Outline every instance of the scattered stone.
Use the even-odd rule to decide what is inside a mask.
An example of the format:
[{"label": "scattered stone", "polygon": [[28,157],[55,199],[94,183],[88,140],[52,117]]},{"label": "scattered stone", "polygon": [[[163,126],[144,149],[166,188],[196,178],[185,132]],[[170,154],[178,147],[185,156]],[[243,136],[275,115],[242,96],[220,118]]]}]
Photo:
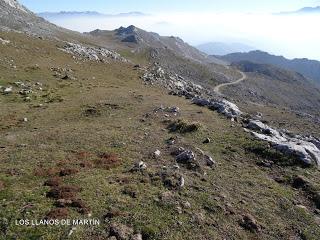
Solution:
[{"label": "scattered stone", "polygon": [[180,166],[178,164],[174,164],[176,165],[173,165],[173,169],[178,169],[176,170],[180,169]]},{"label": "scattered stone", "polygon": [[139,161],[141,162],[135,164],[132,170],[133,171],[142,171],[146,169],[147,167],[147,166],[143,161]]},{"label": "scattered stone", "polygon": [[203,142],[205,144],[207,144],[211,142],[211,139],[210,138],[206,138]]},{"label": "scattered stone", "polygon": [[76,231],[77,228],[76,227],[72,227],[69,232],[68,235],[69,238],[73,233],[75,231]]},{"label": "scattered stone", "polygon": [[167,142],[168,145],[174,145],[176,141],[177,140],[173,137],[172,137],[168,139]]},{"label": "scattered stone", "polygon": [[183,203],[182,201],[182,206],[185,208],[190,209],[191,207],[191,206],[190,202],[186,201],[184,201]]},{"label": "scattered stone", "polygon": [[296,205],[296,207],[302,210],[307,211],[308,211],[307,207],[303,205]]},{"label": "scattered stone", "polygon": [[3,93],[5,94],[9,94],[13,92],[13,87],[9,86],[11,87],[8,87],[4,88]]},{"label": "scattered stone", "polygon": [[197,95],[201,94],[201,92],[204,92],[204,89],[200,86],[184,79],[183,77],[177,74],[167,72],[161,67],[157,65],[154,65],[149,68],[142,77],[142,79],[146,84],[155,85],[155,84],[163,86],[170,90],[170,95],[184,96],[189,99],[193,98]]},{"label": "scattered stone", "polygon": [[10,44],[10,42],[11,41],[0,38],[0,42],[3,46],[4,45]]},{"label": "scattered stone", "polygon": [[204,157],[206,161],[206,164],[211,167],[215,166],[216,164],[216,163],[211,156],[207,155],[204,156]]},{"label": "scattered stone", "polygon": [[[170,94],[180,96],[184,96],[189,99],[192,99],[193,103],[200,106],[206,106],[228,117],[233,121],[238,121],[238,119],[242,118],[243,114],[238,107],[233,103],[221,98],[215,99],[210,99],[206,96],[212,96],[212,94],[209,90],[207,91],[202,87],[191,82],[176,74],[168,72],[157,64],[146,70],[146,72],[142,78],[147,84],[158,84],[165,87],[170,90]],[[274,148],[287,155],[298,157],[304,164],[311,165],[314,163],[320,167],[320,140],[312,137],[291,136],[287,133],[278,131],[269,127],[258,120],[250,120],[248,125],[245,130],[251,132],[254,136],[262,140],[272,143]],[[262,114],[257,112],[257,118],[262,118]]]},{"label": "scattered stone", "polygon": [[143,234],[136,234],[132,236],[130,240],[143,240],[142,235]]},{"label": "scattered stone", "polygon": [[30,102],[31,100],[32,99],[28,96],[24,98],[25,103],[26,102]]},{"label": "scattered stone", "polygon": [[60,50],[73,55],[80,59],[80,60],[99,61],[106,63],[110,62],[109,61],[109,60],[122,62],[129,62],[128,60],[124,58],[119,54],[113,51],[109,50],[105,48],[97,47],[91,47],[69,42],[67,42],[63,48],[60,48]]},{"label": "scattered stone", "polygon": [[183,176],[181,176],[179,180],[180,187],[184,187],[185,183],[185,180]]},{"label": "scattered stone", "polygon": [[167,109],[168,112],[175,113],[179,113],[180,112],[180,108],[175,106],[173,107],[171,107]]},{"label": "scattered stone", "polygon": [[66,74],[60,79],[64,80],[68,80],[72,78],[70,77]]},{"label": "scattered stone", "polygon": [[169,170],[165,171],[162,170],[161,172],[157,174],[162,180],[164,186],[171,190],[173,190],[180,189],[185,183],[184,179],[181,174]]},{"label": "scattered stone", "polygon": [[183,212],[182,208],[179,206],[178,207],[177,205],[176,210],[178,214],[182,214]]},{"label": "scattered stone", "polygon": [[195,159],[196,158],[194,153],[191,151],[189,150],[187,150],[182,152],[176,157],[176,161],[179,163],[192,163]]},{"label": "scattered stone", "polygon": [[186,150],[182,147],[174,147],[172,151],[171,150],[171,155],[176,156],[177,156]]},{"label": "scattered stone", "polygon": [[259,112],[257,112],[256,117],[260,119],[263,117],[263,114]]},{"label": "scattered stone", "polygon": [[154,159],[155,158],[159,158],[161,154],[161,151],[160,150],[156,150],[153,154]]},{"label": "scattered stone", "polygon": [[28,118],[23,118],[23,122],[28,122]]},{"label": "scattered stone", "polygon": [[127,226],[119,223],[112,223],[110,227],[110,232],[109,236],[112,237],[112,236],[116,237],[117,240],[130,240],[130,238],[133,234],[134,232],[133,228]]}]

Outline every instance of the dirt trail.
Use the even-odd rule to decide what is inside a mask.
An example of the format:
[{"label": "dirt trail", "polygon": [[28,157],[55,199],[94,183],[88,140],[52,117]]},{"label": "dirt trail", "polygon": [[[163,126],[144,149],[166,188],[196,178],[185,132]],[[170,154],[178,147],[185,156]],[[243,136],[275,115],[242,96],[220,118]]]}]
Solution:
[{"label": "dirt trail", "polygon": [[241,75],[241,76],[242,77],[237,80],[233,82],[228,83],[224,83],[219,85],[214,88],[214,92],[220,95],[224,95],[220,92],[222,91],[220,90],[222,87],[234,85],[238,84],[245,80],[247,77],[247,76],[244,72],[237,70]]}]

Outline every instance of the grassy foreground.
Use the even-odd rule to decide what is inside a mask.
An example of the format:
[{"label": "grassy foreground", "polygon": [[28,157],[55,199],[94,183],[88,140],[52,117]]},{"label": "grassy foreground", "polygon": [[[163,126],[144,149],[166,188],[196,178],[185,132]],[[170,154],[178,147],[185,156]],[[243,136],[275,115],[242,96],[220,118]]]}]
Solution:
[{"label": "grassy foreground", "polygon": [[[168,95],[165,90],[144,85],[139,77],[141,73],[130,64],[85,62],[74,60],[71,56],[57,49],[60,43],[37,39],[14,33],[1,33],[0,37],[11,40],[11,45],[0,45],[0,86],[13,85],[13,93],[0,96],[0,239],[108,239],[110,224],[116,222],[129,226],[146,239],[320,239],[320,215],[310,193],[303,188],[292,187],[292,179],[301,174],[317,189],[320,178],[318,169],[303,169],[283,156],[269,149],[268,145],[257,141],[243,131],[240,124],[231,122],[214,112],[194,105],[182,98]],[[199,157],[199,148],[211,156],[218,163],[212,168],[202,164],[199,169],[191,169],[182,165],[174,174],[171,170],[176,163],[171,153],[175,146],[193,150]],[[100,225],[76,226],[21,226],[15,222],[22,219],[39,220],[45,218],[80,219],[99,219]],[[168,129],[169,121],[180,120],[196,124],[200,127],[191,132],[173,132]],[[33,91],[27,97],[19,93],[20,88],[13,83],[20,81],[32,85]],[[168,107],[176,106],[181,109],[178,115],[154,110],[161,106]],[[145,171],[129,171],[141,160],[148,166]],[[175,186],[176,174],[185,178],[185,187]],[[166,141],[172,137],[176,139],[174,146],[168,145]],[[248,215],[255,219],[253,224],[245,220]],[[160,158],[152,155],[157,149],[161,151]],[[212,141],[206,145],[202,143],[208,136]],[[271,168],[264,164],[272,161]],[[66,74],[68,78],[62,79]]]}]

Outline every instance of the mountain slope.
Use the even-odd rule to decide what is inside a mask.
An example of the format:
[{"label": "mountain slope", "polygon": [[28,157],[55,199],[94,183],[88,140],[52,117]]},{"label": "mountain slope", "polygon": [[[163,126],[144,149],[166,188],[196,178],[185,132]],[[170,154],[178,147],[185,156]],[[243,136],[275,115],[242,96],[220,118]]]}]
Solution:
[{"label": "mountain slope", "polygon": [[168,49],[176,53],[181,56],[183,56],[192,60],[200,62],[204,62],[208,61],[208,57],[196,49],[192,47],[186,43],[181,39],[177,37],[163,37],[156,33],[151,32],[147,32],[132,25],[126,28],[122,27],[113,31],[106,31],[98,29],[87,34],[98,37],[107,38],[108,36],[118,40],[123,43],[130,44],[129,46],[134,47],[138,49],[143,49],[151,47],[155,49]]},{"label": "mountain slope", "polygon": [[245,44],[239,43],[231,43],[213,42],[209,42],[211,43],[206,43],[196,46],[196,48],[205,53],[209,55],[226,55],[231,53],[242,52],[248,52],[254,50],[254,48]]},{"label": "mountain slope", "polygon": [[286,12],[282,12],[277,15],[305,15],[316,14],[320,14],[320,6],[316,6],[318,7],[305,7],[296,11]]},{"label": "mountain slope", "polygon": [[225,62],[213,57],[211,59],[206,55],[177,37],[168,37],[160,36],[159,34],[145,31],[134,26],[130,26],[126,28],[122,27],[113,31],[97,30],[85,34],[96,37],[102,42],[120,49],[128,58],[140,56],[144,59],[147,59],[148,64],[159,65],[168,71],[174,74],[178,74],[187,79],[191,80],[196,83],[200,83],[205,84],[208,88],[213,87],[214,84],[219,82],[228,81],[223,73],[228,71],[231,75],[236,74],[236,70],[228,69],[224,66]]},{"label": "mountain slope", "polygon": [[239,89],[233,88],[229,89],[229,93],[243,101],[250,100],[259,103],[264,103],[273,104],[277,106],[288,107],[293,110],[319,114],[320,112],[320,88],[302,75],[298,73],[273,66],[274,65],[252,63],[248,61],[242,61],[232,64],[242,71],[246,73],[249,80],[243,82],[241,92]]},{"label": "mountain slope", "polygon": [[57,27],[39,18],[34,14],[14,0],[0,0],[0,20],[1,24],[0,29],[4,30],[8,30],[10,29],[27,32],[35,34],[52,34],[57,31],[59,31]]},{"label": "mountain slope", "polygon": [[320,62],[318,61],[306,59],[296,59],[290,60],[283,57],[279,56],[272,55],[266,52],[258,51],[252,51],[248,53],[235,53],[226,55],[221,57],[223,60],[231,62],[245,61],[249,61],[262,64],[269,64],[273,65],[293,71],[299,72],[305,76],[312,79],[320,84]]},{"label": "mountain slope", "polygon": [[79,41],[94,44],[98,44],[95,40],[77,32],[62,28],[55,25],[39,17],[35,14],[24,7],[18,1],[14,0],[0,0],[0,31],[17,31],[25,33],[43,38],[58,38],[65,41]]},{"label": "mountain slope", "polygon": [[[59,42],[28,38],[18,33],[1,33],[1,38],[9,40],[9,45],[0,45],[1,58],[0,65],[1,76],[0,81],[2,86],[13,86],[13,93],[0,96],[0,121],[1,145],[0,197],[2,201],[0,208],[0,217],[6,231],[0,234],[5,239],[15,238],[28,239],[39,237],[46,239],[64,238],[67,234],[72,239],[107,239],[120,229],[130,236],[134,233],[143,235],[143,239],[217,239],[221,238],[238,239],[259,238],[265,240],[303,236],[318,237],[320,229],[314,218],[315,203],[292,187],[290,180],[280,180],[294,178],[297,174],[306,176],[312,184],[319,182],[319,172],[313,168],[307,170],[294,166],[286,165],[288,159],[270,149],[269,145],[256,140],[244,131],[240,123],[231,123],[227,119],[208,109],[199,107],[177,96],[168,95],[166,90],[142,84],[139,71],[135,70],[130,64],[80,60],[58,49]],[[69,226],[44,226],[30,227],[15,224],[15,219],[23,219],[27,213],[28,219],[59,218],[77,219],[90,218],[100,220],[100,225],[79,226],[73,232]],[[191,163],[176,162],[175,152],[179,146],[196,153],[196,161]],[[190,132],[163,130],[179,120],[187,127],[196,121],[196,130]],[[207,166],[202,150],[217,162],[213,167]],[[27,96],[20,94],[27,87],[32,90]],[[145,169],[139,169],[140,161],[147,165]],[[208,137],[212,140],[206,144],[201,143]],[[160,151],[160,156],[155,158],[156,149]],[[7,57],[16,68],[6,62]],[[247,226],[247,220],[256,224]],[[303,210],[301,205],[307,206],[307,210]]]}]

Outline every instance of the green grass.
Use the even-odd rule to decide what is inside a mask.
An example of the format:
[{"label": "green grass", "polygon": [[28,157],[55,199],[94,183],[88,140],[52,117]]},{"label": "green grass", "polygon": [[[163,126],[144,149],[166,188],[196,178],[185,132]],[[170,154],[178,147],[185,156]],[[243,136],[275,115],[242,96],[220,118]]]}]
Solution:
[{"label": "green grass", "polygon": [[[304,169],[297,166],[276,166],[270,169],[257,166],[257,162],[270,158],[280,157],[266,148],[243,131],[242,127],[207,109],[198,107],[182,98],[166,95],[168,91],[144,85],[139,78],[139,73],[129,64],[111,64],[75,62],[72,57],[57,50],[54,42],[38,40],[14,33],[8,33],[5,37],[16,43],[18,49],[0,46],[0,55],[13,58],[18,70],[13,72],[0,61],[1,81],[7,85],[18,80],[44,83],[46,91],[33,95],[31,102],[25,102],[15,93],[9,96],[0,95],[0,147],[0,162],[1,166],[0,179],[4,184],[4,189],[0,190],[0,235],[2,239],[64,239],[71,227],[40,227],[34,228],[15,225],[14,221],[20,218],[41,219],[54,207],[54,200],[45,197],[50,188],[43,185],[49,176],[36,176],[34,171],[40,167],[60,169],[64,167],[76,168],[80,172],[63,178],[64,184],[79,186],[83,189],[78,195],[91,209],[93,217],[101,220],[101,226],[83,226],[76,229],[69,239],[106,239],[108,222],[104,222],[104,216],[112,209],[118,209],[122,214],[110,220],[128,225],[144,235],[144,239],[280,239],[288,239],[301,231],[306,239],[318,239],[320,228],[315,224],[312,202],[287,184],[280,184],[272,179],[277,176],[307,175],[311,182],[319,182],[319,172],[315,169]],[[173,136],[178,138],[176,145],[194,150],[198,147],[213,157],[217,164],[215,170],[202,165],[201,171],[192,171],[181,166],[179,173],[185,177],[186,185],[183,189],[172,190],[174,201],[167,202],[160,199],[161,194],[168,191],[160,179],[154,182],[152,176],[162,172],[165,165],[168,169],[176,163],[165,141]],[[184,135],[183,131],[169,132],[165,113],[154,114],[153,109],[162,106],[178,106],[181,110],[181,116],[168,116],[174,122],[180,119],[189,124],[197,122],[201,127]],[[115,153],[121,160],[121,164],[108,169],[96,167],[80,167],[81,162],[94,163],[102,153]],[[256,234],[246,231],[239,226],[239,220],[244,213],[251,213],[263,227],[263,231]],[[74,70],[75,80],[62,81],[53,77],[52,66],[68,67]],[[147,170],[143,173],[129,171],[139,160],[147,163]],[[307,212],[297,211],[294,202],[299,200],[309,208]],[[98,109],[99,114],[87,116],[82,113],[89,107]],[[70,208],[70,218],[84,218],[74,209]],[[156,159],[151,156],[156,149],[161,150],[161,157]],[[39,64],[39,69],[25,71],[25,67]],[[135,198],[123,192],[126,188],[137,194]],[[261,149],[262,154],[254,153],[247,148]],[[191,204],[191,208],[183,208],[182,203],[187,201]],[[209,144],[201,143],[208,137],[213,141]],[[24,116],[30,120],[26,124],[20,121]],[[33,206],[25,211],[20,211],[28,204]],[[182,213],[178,214],[177,207],[182,207]],[[44,107],[34,107],[41,103]]]}]

